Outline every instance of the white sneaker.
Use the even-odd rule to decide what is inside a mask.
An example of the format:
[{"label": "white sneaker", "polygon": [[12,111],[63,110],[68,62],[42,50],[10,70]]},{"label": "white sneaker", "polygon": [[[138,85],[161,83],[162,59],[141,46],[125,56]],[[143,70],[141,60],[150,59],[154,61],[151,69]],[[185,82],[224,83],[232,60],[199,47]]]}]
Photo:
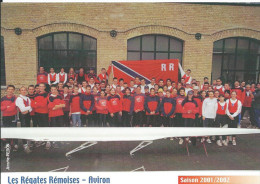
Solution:
[{"label": "white sneaker", "polygon": [[222,142],[220,140],[216,140],[218,141],[216,142],[218,146],[222,146]]},{"label": "white sneaker", "polygon": [[29,144],[24,144],[23,147],[24,147],[24,151],[28,154],[32,152],[30,149],[31,148],[27,145]]},{"label": "white sneaker", "polygon": [[179,144],[182,145],[183,143],[183,139],[181,137],[179,140]]},{"label": "white sneaker", "polygon": [[211,144],[212,143],[210,139],[209,138],[205,141],[207,141],[207,143]]},{"label": "white sneaker", "polygon": [[233,144],[235,147],[236,143],[236,141],[235,138],[232,142],[232,146]]},{"label": "white sneaker", "polygon": [[45,149],[48,149],[46,150],[50,149],[51,145],[51,143],[49,141],[47,142],[46,143]]},{"label": "white sneaker", "polygon": [[228,146],[228,141],[224,140],[222,142],[224,146]]}]

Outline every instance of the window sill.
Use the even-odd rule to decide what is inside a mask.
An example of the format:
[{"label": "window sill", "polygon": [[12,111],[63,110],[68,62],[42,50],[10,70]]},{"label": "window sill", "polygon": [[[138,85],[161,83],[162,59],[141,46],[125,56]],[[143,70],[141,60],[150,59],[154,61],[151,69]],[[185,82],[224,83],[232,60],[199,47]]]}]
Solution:
[{"label": "window sill", "polygon": [[1,86],[1,89],[6,89],[8,87],[6,86]]}]

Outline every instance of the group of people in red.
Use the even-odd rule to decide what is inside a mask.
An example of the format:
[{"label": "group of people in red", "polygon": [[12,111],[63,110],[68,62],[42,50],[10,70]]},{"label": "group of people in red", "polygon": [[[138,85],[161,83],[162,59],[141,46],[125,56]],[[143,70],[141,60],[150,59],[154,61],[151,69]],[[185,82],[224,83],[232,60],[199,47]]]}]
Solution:
[{"label": "group of people in red", "polygon": [[[55,73],[54,68],[50,68],[50,73],[45,72],[43,67],[40,67],[37,77],[37,84],[26,87],[21,87],[19,90],[20,94],[17,98],[14,94],[15,90],[15,86],[11,85],[7,85],[6,96],[1,98],[1,109],[4,127],[16,127],[18,118],[22,127],[30,127],[32,122],[33,127],[80,127],[84,126],[95,127],[177,127],[223,127],[236,128],[239,124],[241,118],[243,118],[245,111],[249,110],[251,127],[260,127],[259,120],[258,108],[259,98],[260,84],[246,84],[243,82],[235,81],[232,88],[229,83],[222,84],[221,79],[213,80],[211,86],[207,77],[204,78],[203,84],[190,76],[191,70],[184,71],[179,66],[182,78],[180,82],[169,79],[165,80],[152,78],[150,83],[146,84],[145,80],[137,76],[127,84],[122,78],[114,78],[111,84],[108,83],[108,75],[106,69],[102,68],[101,73],[97,76],[94,72],[94,68],[90,68],[90,72],[86,74],[82,68],[76,73],[72,67],[67,74],[62,67],[59,73]],[[214,138],[219,146],[227,146],[230,140],[236,146],[236,136],[227,136],[207,137],[200,139],[211,143]],[[29,151],[30,148],[25,140],[23,140],[25,150]],[[179,144],[182,144],[184,140],[179,137]],[[186,138],[187,142],[194,141]],[[253,104],[256,104],[256,112]],[[51,147],[46,144],[46,147]]]}]

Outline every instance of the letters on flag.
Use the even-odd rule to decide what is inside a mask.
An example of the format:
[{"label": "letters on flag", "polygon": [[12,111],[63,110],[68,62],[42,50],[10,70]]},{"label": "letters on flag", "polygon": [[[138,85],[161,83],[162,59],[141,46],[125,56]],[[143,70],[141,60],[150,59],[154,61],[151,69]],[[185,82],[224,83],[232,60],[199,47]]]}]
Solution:
[{"label": "letters on flag", "polygon": [[165,81],[168,79],[170,79],[177,82],[178,80],[178,59],[169,59],[165,60],[152,60],[130,61],[112,61],[111,69],[115,78],[116,76],[118,79],[123,78],[125,82],[129,83],[130,81],[136,77],[144,78],[146,82],[146,83],[150,83],[151,79],[155,76],[157,83],[159,79],[163,79]]}]

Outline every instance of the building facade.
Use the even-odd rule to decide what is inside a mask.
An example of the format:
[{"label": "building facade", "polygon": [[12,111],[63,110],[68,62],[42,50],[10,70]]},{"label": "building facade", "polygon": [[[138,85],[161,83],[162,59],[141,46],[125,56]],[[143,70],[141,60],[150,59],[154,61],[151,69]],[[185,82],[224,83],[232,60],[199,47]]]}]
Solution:
[{"label": "building facade", "polygon": [[39,66],[44,66],[47,71],[49,67],[53,67],[57,70],[63,66],[66,70],[71,67],[78,69],[81,65],[86,68],[94,67],[99,74],[101,68],[109,66],[112,60],[134,60],[178,58],[184,69],[191,69],[193,78],[202,81],[205,76],[212,80],[221,77],[225,80],[234,80],[259,81],[260,61],[260,6],[225,5],[173,3],[45,3],[1,3],[1,87],[12,84],[18,87],[36,83],[36,77]]}]

